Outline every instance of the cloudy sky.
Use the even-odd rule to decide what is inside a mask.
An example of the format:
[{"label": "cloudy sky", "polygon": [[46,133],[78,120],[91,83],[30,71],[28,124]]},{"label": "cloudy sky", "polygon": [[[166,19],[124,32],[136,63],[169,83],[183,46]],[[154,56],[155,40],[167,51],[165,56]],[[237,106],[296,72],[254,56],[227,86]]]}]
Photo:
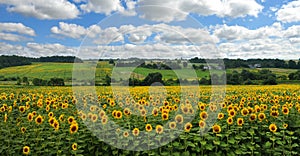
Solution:
[{"label": "cloudy sky", "polygon": [[0,55],[17,55],[34,57],[58,55],[74,55],[84,58],[112,57],[117,58],[137,57],[172,58],[211,57],[242,58],[267,58],[296,59],[300,58],[300,0],[291,1],[285,0],[49,0],[0,0]]}]

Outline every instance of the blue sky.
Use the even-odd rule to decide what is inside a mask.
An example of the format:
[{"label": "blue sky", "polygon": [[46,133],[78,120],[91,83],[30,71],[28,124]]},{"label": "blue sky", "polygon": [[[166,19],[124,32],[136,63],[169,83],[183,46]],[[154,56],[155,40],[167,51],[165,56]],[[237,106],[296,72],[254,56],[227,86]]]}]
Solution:
[{"label": "blue sky", "polygon": [[[2,0],[0,4],[0,54],[29,56],[33,57],[55,55],[76,55],[88,58],[98,56],[99,51],[104,52],[107,57],[131,56],[152,57],[179,57],[188,58],[201,55],[205,57],[251,58],[276,58],[291,59],[300,58],[300,16],[296,14],[300,11],[300,0],[293,1],[269,0],[213,0],[209,1],[203,0],[166,0],[162,1],[156,0],[56,0],[49,1],[42,0]],[[199,50],[192,50],[194,48]]]}]

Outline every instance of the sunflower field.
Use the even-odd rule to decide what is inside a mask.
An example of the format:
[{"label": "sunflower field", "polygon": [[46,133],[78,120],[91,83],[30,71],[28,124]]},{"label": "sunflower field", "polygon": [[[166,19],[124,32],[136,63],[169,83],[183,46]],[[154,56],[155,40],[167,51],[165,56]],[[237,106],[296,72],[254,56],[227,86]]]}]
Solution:
[{"label": "sunflower field", "polygon": [[[300,148],[299,144],[300,134],[300,85],[279,85],[275,86],[226,86],[226,93],[221,101],[211,101],[211,87],[186,86],[166,87],[165,92],[161,94],[161,89],[153,87],[135,87],[114,89],[110,87],[96,87],[94,94],[90,92],[94,88],[88,87],[80,87],[80,92],[76,92],[70,87],[20,87],[10,88],[0,87],[0,151],[1,155],[129,155],[196,155],[299,155]],[[187,90],[186,94],[181,94],[182,88]]]}]

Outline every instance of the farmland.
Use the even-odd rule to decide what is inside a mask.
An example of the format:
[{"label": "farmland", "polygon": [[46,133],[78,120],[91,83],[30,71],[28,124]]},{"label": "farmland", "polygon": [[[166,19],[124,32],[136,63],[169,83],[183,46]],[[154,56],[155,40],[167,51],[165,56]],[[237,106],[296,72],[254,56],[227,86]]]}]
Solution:
[{"label": "farmland", "polygon": [[[196,70],[192,68],[190,63],[186,68],[170,70],[151,69],[139,67],[135,68],[131,67],[115,67],[106,61],[101,61],[96,64],[96,63],[90,61],[86,61],[83,63],[76,63],[76,70],[80,71],[83,78],[77,77],[75,78],[84,79],[87,77],[93,78],[94,76],[96,81],[100,81],[107,75],[111,76],[112,72],[116,72],[115,73],[112,78],[118,81],[127,76],[128,77],[133,72],[132,74],[135,78],[142,79],[146,77],[149,73],[158,72],[162,74],[164,80],[180,78],[180,79],[195,80],[196,78],[200,79],[209,77],[211,73],[209,72],[218,73],[222,73],[222,71],[214,70]],[[31,81],[35,78],[46,79],[48,80],[53,77],[60,78],[64,79],[67,84],[71,84],[72,79],[72,75],[74,64],[70,63],[45,63],[35,62],[31,65],[19,66],[0,69],[0,78],[8,78],[27,77]],[[226,73],[231,74],[234,70],[240,72],[244,69],[248,70],[252,72],[258,72],[261,70],[266,69],[271,71],[278,76],[288,76],[288,74],[298,71],[295,69],[273,68],[245,69],[247,68],[232,68],[230,69],[226,69]],[[15,84],[15,82],[3,82],[2,80],[1,84]],[[92,70],[95,70],[95,75],[90,75]]]}]

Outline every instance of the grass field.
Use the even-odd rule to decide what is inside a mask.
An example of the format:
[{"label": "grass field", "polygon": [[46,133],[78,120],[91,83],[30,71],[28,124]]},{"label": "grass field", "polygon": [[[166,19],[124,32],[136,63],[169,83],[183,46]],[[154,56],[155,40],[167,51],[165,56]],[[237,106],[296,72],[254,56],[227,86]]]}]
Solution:
[{"label": "grass field", "polygon": [[[210,71],[208,70],[204,71],[191,69],[191,67],[175,70],[162,70],[142,68],[120,67],[114,67],[106,62],[98,62],[95,76],[96,80],[100,80],[105,77],[106,74],[111,75],[112,71],[114,72],[113,79],[117,80],[129,78],[129,76],[141,79],[145,78],[149,73],[159,72],[163,75],[163,79],[174,79],[178,78],[190,80],[194,80],[196,74],[198,78],[209,77]],[[73,64],[71,63],[34,63],[31,65],[21,66],[5,68],[0,70],[0,76],[8,78],[9,77],[28,77],[30,81],[34,78],[47,79],[53,78],[53,77],[65,79],[66,82],[70,82],[72,78]],[[78,76],[74,76],[78,79],[85,79],[88,77],[94,78],[94,75],[91,75],[92,71],[96,65],[90,62],[84,62],[86,63],[76,64],[76,71],[80,71]],[[287,74],[297,71],[294,69],[289,69],[267,68],[269,69],[278,76],[283,75],[289,75]],[[225,73],[230,73],[234,70],[240,72],[245,68],[237,68],[235,69],[227,69]],[[257,72],[263,69],[246,69],[252,72]],[[134,76],[130,75],[131,70],[134,72]],[[222,73],[221,72],[211,70],[211,72]],[[4,82],[10,84],[12,83],[8,82]],[[1,84],[5,83],[0,83]]]}]

